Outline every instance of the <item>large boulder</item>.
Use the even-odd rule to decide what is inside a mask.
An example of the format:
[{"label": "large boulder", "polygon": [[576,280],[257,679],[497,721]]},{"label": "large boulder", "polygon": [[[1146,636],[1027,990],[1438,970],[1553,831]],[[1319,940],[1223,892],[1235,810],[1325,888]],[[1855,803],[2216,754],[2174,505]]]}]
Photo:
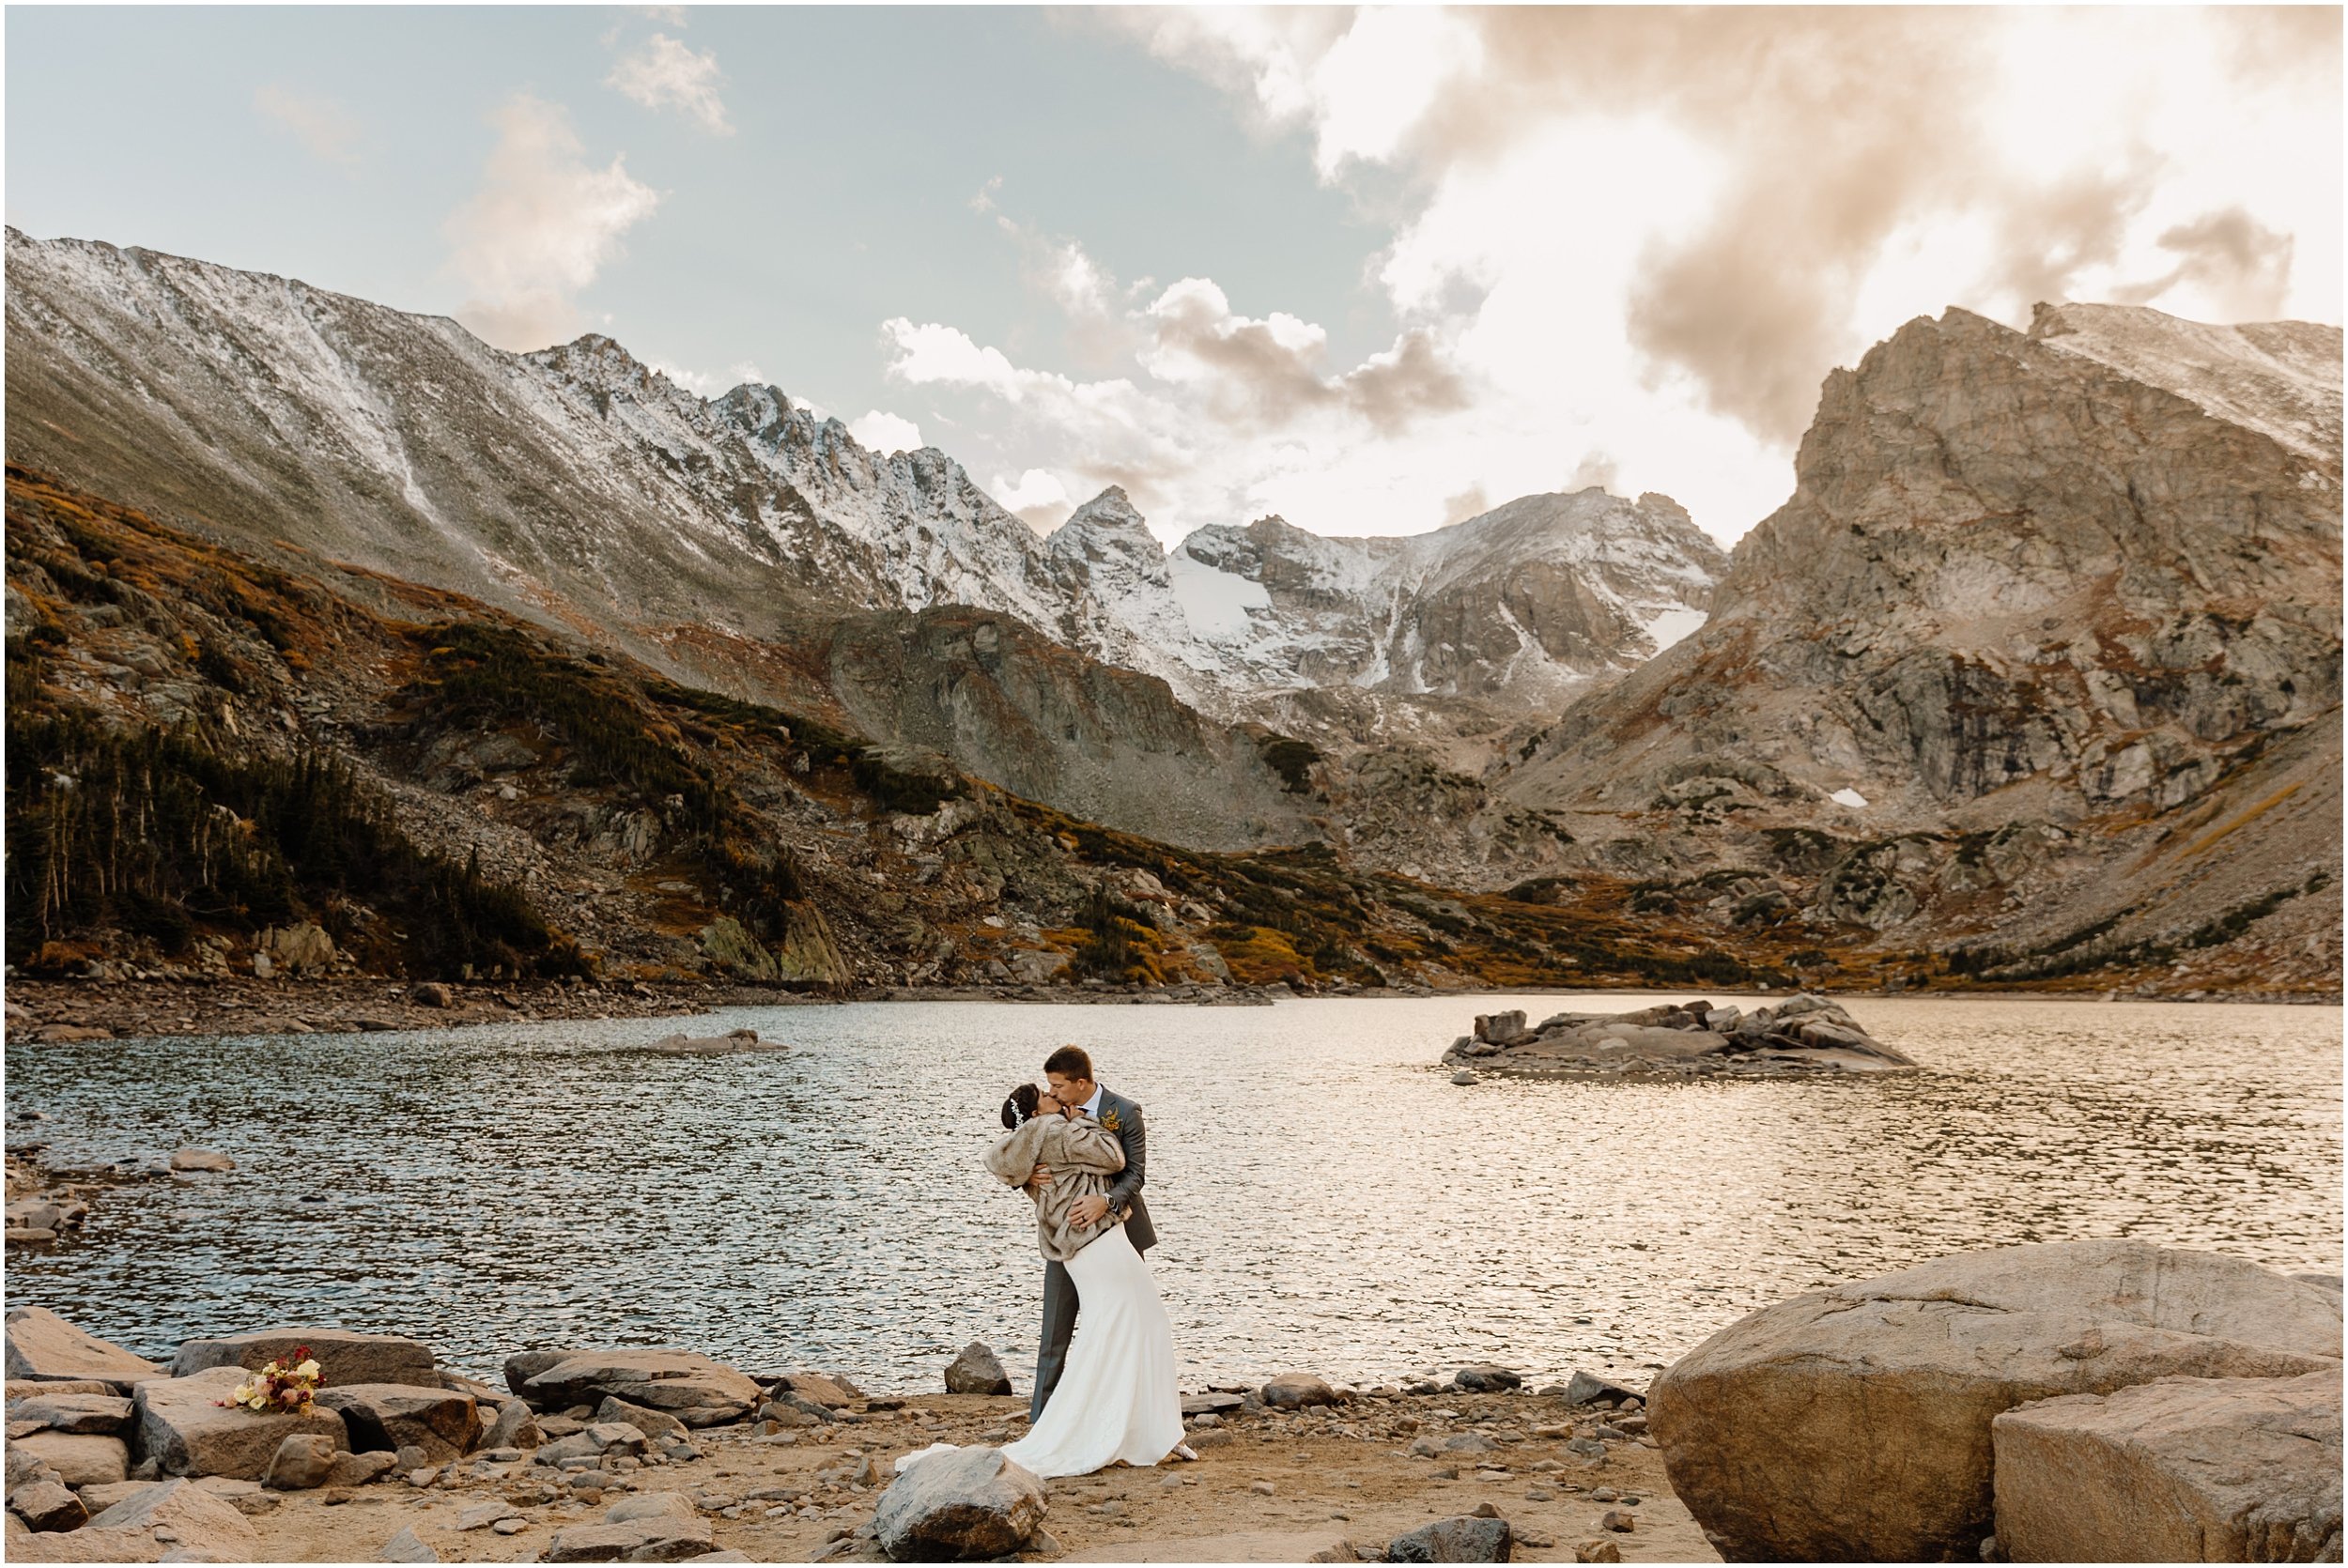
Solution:
[{"label": "large boulder", "polygon": [[108,1394],[75,1393],[68,1394],[46,1394],[8,1401],[6,1417],[11,1430],[27,1422],[38,1422],[47,1430],[80,1435],[121,1436],[127,1433],[131,1409],[130,1399]]},{"label": "large boulder", "polygon": [[545,1409],[598,1404],[605,1397],[667,1412],[692,1427],[737,1421],[748,1415],[760,1395],[759,1385],[745,1374],[696,1353],[672,1349],[612,1349],[528,1353],[508,1359],[504,1372],[513,1390]]},{"label": "large boulder", "polygon": [[2018,1407],[1994,1420],[1996,1534],[2004,1552],[2016,1561],[2337,1561],[2342,1553],[2342,1384],[2338,1370],[2290,1378],[2165,1378],[2102,1395],[2072,1395]]},{"label": "large boulder", "polygon": [[468,1392],[409,1385],[376,1383],[322,1387],[314,1403],[342,1416],[352,1452],[395,1452],[411,1445],[425,1451],[428,1464],[446,1463],[471,1450],[482,1435],[477,1404]]},{"label": "large boulder", "polygon": [[133,1415],[140,1449],[167,1476],[228,1476],[258,1482],[286,1437],[316,1434],[331,1438],[337,1449],[348,1448],[347,1426],[340,1413],[317,1406],[307,1415],[283,1411],[259,1412],[221,1405],[245,1379],[246,1373],[233,1366],[213,1368],[184,1377],[153,1380],[137,1385],[133,1397]]},{"label": "large boulder", "polygon": [[127,1478],[130,1462],[129,1445],[119,1437],[41,1431],[15,1439],[8,1444],[11,1454],[23,1453],[48,1466],[64,1484],[73,1487],[121,1482]]},{"label": "large boulder", "polygon": [[985,1344],[974,1341],[964,1348],[945,1371],[945,1386],[948,1392],[960,1394],[1008,1395],[1013,1392],[1012,1381],[996,1353]]},{"label": "large boulder", "polygon": [[251,1561],[259,1555],[260,1541],[253,1527],[234,1506],[186,1480],[166,1480],[144,1488],[100,1512],[91,1520],[87,1530],[144,1533],[155,1540],[159,1531],[175,1537],[171,1544],[177,1551],[198,1554],[218,1561]]},{"label": "large boulder", "polygon": [[994,1448],[973,1448],[929,1455],[903,1470],[881,1496],[874,1521],[878,1543],[889,1558],[897,1560],[937,1561],[996,1558],[1033,1547],[1048,1506],[1043,1482]]},{"label": "large boulder", "polygon": [[8,1380],[56,1381],[97,1381],[118,1387],[163,1375],[163,1369],[114,1345],[85,1333],[54,1314],[39,1307],[16,1307],[6,1312],[5,1341],[6,1376]]},{"label": "large boulder", "polygon": [[2070,1393],[2104,1393],[2164,1376],[2289,1377],[2340,1366],[2340,1297],[2239,1259],[2123,1240],[2024,1246],[1944,1258],[1872,1280],[1803,1295],[1740,1318],[1674,1364],[1650,1390],[1651,1426],[1674,1490],[1729,1559],[1932,1560],[1954,1552],[1971,1556],[1993,1527],[1991,1422],[2015,1406]]},{"label": "large boulder", "polygon": [[389,1383],[438,1388],[441,1385],[432,1349],[411,1339],[323,1328],[291,1328],[187,1341],[178,1347],[169,1376],[183,1378],[212,1368],[230,1367],[252,1371],[306,1347],[320,1366],[322,1386]]}]

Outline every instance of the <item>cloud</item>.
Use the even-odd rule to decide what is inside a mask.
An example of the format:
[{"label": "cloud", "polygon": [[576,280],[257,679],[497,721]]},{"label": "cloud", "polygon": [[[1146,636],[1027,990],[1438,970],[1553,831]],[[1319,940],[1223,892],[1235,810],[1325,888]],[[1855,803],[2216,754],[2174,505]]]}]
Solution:
[{"label": "cloud", "polygon": [[[1468,407],[1469,385],[1440,330],[1421,326],[1398,333],[1389,347],[1345,368],[1332,364],[1327,331],[1290,313],[1247,315],[1210,278],[1184,278],[1144,299],[1150,281],[1120,282],[1075,239],[1045,236],[998,214],[997,229],[1020,248],[1027,282],[1067,322],[1069,349],[1104,372],[1084,377],[1024,363],[950,324],[895,317],[882,324],[890,377],[905,385],[968,394],[992,406],[982,423],[1014,480],[996,481],[1022,498],[1006,503],[1041,528],[1070,495],[1119,484],[1169,539],[1198,525],[1277,509],[1290,483],[1342,456],[1413,431]],[[1442,498],[1431,475],[1407,480],[1419,526],[1431,526]]]},{"label": "cloud", "polygon": [[470,291],[457,315],[476,333],[498,346],[518,349],[543,346],[575,334],[581,316],[574,299],[620,251],[621,236],[653,213],[661,194],[628,176],[620,156],[601,169],[591,164],[564,110],[526,93],[516,94],[489,117],[498,133],[474,195],[447,220],[443,232],[452,248],[449,269]]},{"label": "cloud", "polygon": [[[1583,8],[1117,10],[1104,21],[1229,94],[1242,118],[1268,131],[1308,134],[1317,174],[1394,225],[1367,276],[1407,331],[1428,333],[1422,360],[1398,342],[1388,384],[1348,400],[1356,417],[1380,417],[1419,469],[1477,464],[1418,481],[1347,450],[1352,481],[1303,487],[1396,515],[1407,506],[1437,511],[1473,477],[1500,496],[1577,445],[1610,453],[1625,487],[1670,492],[1723,538],[1736,536],[1782,499],[1823,377],[1911,317],[1958,303],[2021,326],[2037,299],[2139,297],[2183,315],[2340,316],[2340,20],[2337,8]],[[1269,313],[1170,346],[1219,363],[1227,398],[1209,417],[1329,407],[1331,377]]]},{"label": "cloud", "polygon": [[637,103],[653,110],[679,109],[712,135],[727,136],[734,133],[719,93],[723,78],[713,52],[696,52],[678,40],[657,32],[618,60],[605,82]]},{"label": "cloud", "polygon": [[2279,315],[2289,288],[2294,248],[2293,237],[2263,226],[2237,205],[2169,228],[2156,238],[2158,247],[2182,257],[2168,273],[2151,282],[2114,292],[2120,302],[2134,303],[2159,298],[2183,284],[2191,286],[2210,300],[2216,315],[2228,322],[2268,320]]},{"label": "cloud", "polygon": [[1480,515],[1491,509],[1484,488],[1480,484],[1471,484],[1466,489],[1444,499],[1443,509],[1443,524],[1446,527]]},{"label": "cloud", "polygon": [[883,334],[896,351],[888,366],[889,375],[916,387],[935,384],[985,388],[1013,403],[1021,401],[1035,374],[1020,372],[997,348],[981,346],[961,330],[937,323],[914,324],[908,317],[895,317],[883,323]]},{"label": "cloud", "polygon": [[1065,518],[1072,508],[1073,498],[1060,479],[1047,469],[1031,468],[1014,478],[998,475],[988,488],[990,494],[1006,509],[1019,515],[1039,532],[1046,532]]},{"label": "cloud", "polygon": [[722,373],[701,372],[655,359],[645,361],[648,367],[698,396],[706,399],[745,384],[765,385],[769,380],[759,367],[747,361],[734,362]]},{"label": "cloud", "polygon": [[271,83],[255,91],[254,109],[290,131],[313,157],[349,168],[357,165],[362,128],[356,117],[335,100],[320,95],[300,93]]},{"label": "cloud", "polygon": [[1563,487],[1568,492],[1577,492],[1594,486],[1615,494],[1619,482],[1618,464],[1604,451],[1594,450],[1584,453]]},{"label": "cloud", "polygon": [[869,450],[884,455],[901,452],[918,451],[925,445],[917,423],[883,410],[873,409],[845,426],[850,435]]}]

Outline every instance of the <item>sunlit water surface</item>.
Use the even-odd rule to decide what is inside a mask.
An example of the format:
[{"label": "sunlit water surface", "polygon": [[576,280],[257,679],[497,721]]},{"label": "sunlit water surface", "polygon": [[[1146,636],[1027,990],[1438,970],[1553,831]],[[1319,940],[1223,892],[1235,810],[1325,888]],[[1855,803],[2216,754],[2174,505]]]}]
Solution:
[{"label": "sunlit water surface", "polygon": [[456,1367],[487,1375],[514,1349],[570,1344],[680,1344],[757,1371],[817,1364],[901,1391],[934,1387],[940,1360],[972,1338],[1002,1348],[1025,1388],[1041,1279],[1028,1206],[981,1172],[1001,1096],[1059,1042],[1085,1043],[1109,1084],[1148,1108],[1155,1268],[1190,1379],[1305,1368],[1352,1380],[1491,1359],[1544,1378],[1582,1366],[1630,1374],[1665,1362],[1753,1306],[1948,1252],[2027,1241],[2130,1236],[2307,1270],[2341,1266],[2340,1011],[2336,1008],[1919,1000],[1855,1000],[1861,1022],[1928,1066],[1915,1076],[1846,1081],[1453,1084],[1432,1063],[1475,1013],[1521,1004],[1537,1020],[1568,999],[1299,1000],[1274,1007],[1071,1007],[937,1003],[726,1009],[692,1031],[754,1026],[788,1054],[673,1059],[640,1051],[677,1020],[561,1022],[420,1033],[8,1045],[7,1106],[50,1118],[9,1125],[11,1142],[46,1138],[57,1159],[108,1159],[195,1145],[230,1153],[234,1174],[146,1181],[104,1193],[84,1237],[8,1259],[8,1302],[39,1304],[151,1356],[193,1334],[316,1322],[420,1336]]}]

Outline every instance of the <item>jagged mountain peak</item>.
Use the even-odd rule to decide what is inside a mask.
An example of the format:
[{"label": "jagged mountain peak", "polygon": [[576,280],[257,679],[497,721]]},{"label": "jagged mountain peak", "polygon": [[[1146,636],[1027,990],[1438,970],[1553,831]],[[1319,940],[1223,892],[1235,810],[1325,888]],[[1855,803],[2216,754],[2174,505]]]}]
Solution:
[{"label": "jagged mountain peak", "polygon": [[1058,555],[1098,559],[1104,549],[1137,561],[1162,558],[1166,551],[1122,487],[1113,484],[1074,510],[1066,521],[1045,539],[1046,546]]}]

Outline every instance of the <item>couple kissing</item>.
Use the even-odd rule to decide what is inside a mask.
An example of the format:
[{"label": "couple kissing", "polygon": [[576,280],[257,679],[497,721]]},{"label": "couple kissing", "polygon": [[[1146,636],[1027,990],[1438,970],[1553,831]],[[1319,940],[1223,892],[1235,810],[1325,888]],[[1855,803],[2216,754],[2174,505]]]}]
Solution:
[{"label": "couple kissing", "polygon": [[[1042,1328],[1028,1434],[1003,1449],[1005,1456],[1042,1478],[1085,1474],[1117,1463],[1151,1467],[1168,1457],[1196,1458],[1184,1444],[1170,1323],[1142,1253],[1157,1239],[1142,1197],[1147,1161],[1146,1129],[1141,1107],[1098,1084],[1088,1053],[1073,1044],[1055,1051],[1044,1064],[1045,1084],[1019,1084],[1000,1108],[1004,1131],[984,1156],[989,1173],[1032,1198],[1045,1270]],[[898,1459],[898,1471],[953,1445],[938,1444]]]}]

